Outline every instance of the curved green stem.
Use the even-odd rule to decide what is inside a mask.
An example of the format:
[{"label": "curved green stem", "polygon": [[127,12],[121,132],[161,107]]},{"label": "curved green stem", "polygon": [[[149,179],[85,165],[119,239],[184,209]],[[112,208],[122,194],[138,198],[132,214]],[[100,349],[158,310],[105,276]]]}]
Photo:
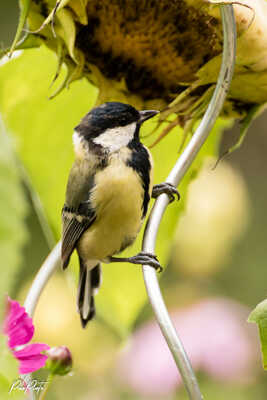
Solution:
[{"label": "curved green stem", "polygon": [[39,400],[44,400],[49,389],[53,380],[54,376],[53,374],[49,374],[47,383],[44,389],[41,393],[39,397]]}]

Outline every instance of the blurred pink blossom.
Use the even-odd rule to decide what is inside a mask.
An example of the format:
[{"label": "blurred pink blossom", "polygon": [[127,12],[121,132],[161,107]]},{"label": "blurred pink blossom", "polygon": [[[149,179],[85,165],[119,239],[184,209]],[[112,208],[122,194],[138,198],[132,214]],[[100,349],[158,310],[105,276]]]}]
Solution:
[{"label": "blurred pink blossom", "polygon": [[[255,375],[255,361],[259,354],[255,354],[256,345],[253,340],[255,331],[246,321],[249,312],[244,307],[233,301],[221,298],[216,298],[205,300],[186,308],[171,313],[172,319],[191,361],[194,370],[201,370],[218,380],[232,382],[249,383]],[[132,389],[143,395],[156,395],[160,396],[172,393],[181,383],[181,379],[166,343],[156,323],[151,321],[138,330],[133,336],[132,340],[124,351],[119,360],[118,368],[120,379],[127,383]]]},{"label": "blurred pink blossom", "polygon": [[18,302],[13,300],[9,297],[7,297],[7,307],[6,314],[3,326],[3,331],[8,337],[8,346],[16,359],[19,361],[19,373],[23,374],[30,373],[39,369],[45,365],[48,356],[41,353],[50,348],[47,344],[38,343],[30,344],[26,344],[32,339],[34,332],[34,327],[31,319],[26,312],[24,308]]}]

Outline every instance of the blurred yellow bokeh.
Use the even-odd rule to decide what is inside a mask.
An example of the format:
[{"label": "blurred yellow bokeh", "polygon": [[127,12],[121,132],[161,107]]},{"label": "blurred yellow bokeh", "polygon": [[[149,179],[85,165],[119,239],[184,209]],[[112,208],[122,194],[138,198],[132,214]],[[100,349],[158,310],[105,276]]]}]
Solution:
[{"label": "blurred yellow bokeh", "polygon": [[215,170],[213,168],[217,160],[210,158],[204,164],[198,176],[191,184],[188,191],[188,196],[185,213],[180,219],[175,235],[173,250],[173,263],[186,274],[193,275],[208,275],[212,274],[225,263],[230,254],[231,248],[246,230],[249,220],[249,198],[246,185],[243,178],[237,170],[232,167],[229,163],[223,161],[219,163]]}]

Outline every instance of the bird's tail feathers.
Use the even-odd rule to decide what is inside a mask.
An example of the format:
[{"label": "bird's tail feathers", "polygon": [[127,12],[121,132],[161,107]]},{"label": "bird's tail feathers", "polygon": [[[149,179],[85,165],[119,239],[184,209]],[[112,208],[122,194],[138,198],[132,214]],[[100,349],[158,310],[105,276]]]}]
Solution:
[{"label": "bird's tail feathers", "polygon": [[101,268],[99,263],[94,267],[92,269],[88,269],[80,258],[80,273],[78,291],[77,303],[78,309],[80,316],[82,327],[85,328],[89,320],[91,320],[95,315],[95,307],[94,296],[97,292],[97,290],[101,283]]}]

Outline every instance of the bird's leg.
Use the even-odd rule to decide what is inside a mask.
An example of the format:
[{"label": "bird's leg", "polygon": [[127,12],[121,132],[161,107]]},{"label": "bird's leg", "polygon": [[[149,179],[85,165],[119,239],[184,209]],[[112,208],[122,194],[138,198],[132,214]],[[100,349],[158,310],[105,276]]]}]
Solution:
[{"label": "bird's leg", "polygon": [[135,264],[148,265],[152,267],[157,271],[161,272],[163,269],[161,265],[159,263],[156,256],[150,253],[142,252],[141,252],[136,255],[131,257],[122,258],[112,257],[108,257],[108,262],[127,262]]},{"label": "bird's leg", "polygon": [[174,201],[176,194],[178,200],[180,199],[180,195],[176,188],[171,184],[167,182],[164,182],[153,186],[152,193],[152,198],[156,198],[163,193],[167,194],[170,202]]}]

